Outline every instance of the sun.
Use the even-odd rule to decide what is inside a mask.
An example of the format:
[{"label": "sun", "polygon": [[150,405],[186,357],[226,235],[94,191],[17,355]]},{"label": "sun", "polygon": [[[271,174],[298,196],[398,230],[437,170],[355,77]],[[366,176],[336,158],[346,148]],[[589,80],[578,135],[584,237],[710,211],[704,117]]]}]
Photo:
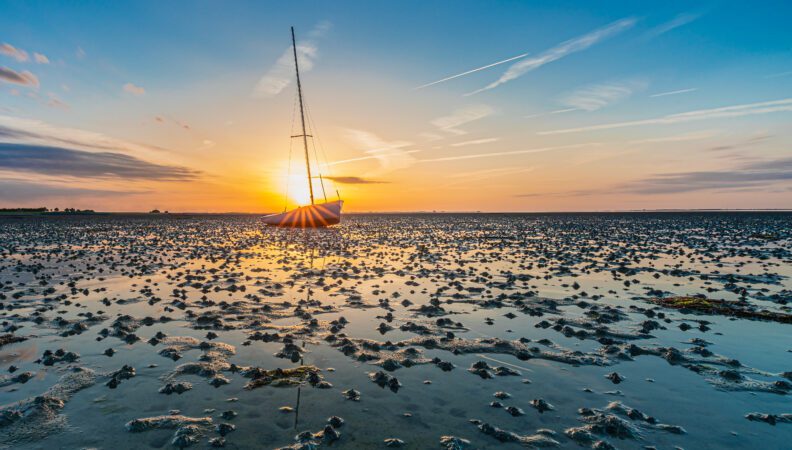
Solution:
[{"label": "sun", "polygon": [[277,191],[286,194],[290,203],[297,206],[303,206],[311,204],[308,180],[305,168],[292,167],[290,171],[288,167],[284,167],[277,179]]}]

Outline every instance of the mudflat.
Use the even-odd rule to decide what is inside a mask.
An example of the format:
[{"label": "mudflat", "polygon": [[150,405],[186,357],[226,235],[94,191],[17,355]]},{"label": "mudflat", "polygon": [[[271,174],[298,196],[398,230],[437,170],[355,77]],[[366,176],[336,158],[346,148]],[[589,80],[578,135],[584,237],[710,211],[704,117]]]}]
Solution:
[{"label": "mudflat", "polygon": [[313,230],[270,228],[254,215],[116,215],[0,217],[0,444],[10,448],[317,448],[509,449],[541,447],[586,448],[786,448],[792,436],[792,310],[792,214],[780,212],[541,214],[452,214],[348,215],[337,228]]}]

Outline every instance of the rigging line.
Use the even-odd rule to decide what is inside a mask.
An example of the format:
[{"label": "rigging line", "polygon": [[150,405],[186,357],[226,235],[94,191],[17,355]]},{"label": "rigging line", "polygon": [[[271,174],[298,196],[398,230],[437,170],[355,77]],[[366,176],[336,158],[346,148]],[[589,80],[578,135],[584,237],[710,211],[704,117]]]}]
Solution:
[{"label": "rigging line", "polygon": [[[331,175],[330,170],[329,160],[328,159],[324,147],[318,132],[317,130],[316,133],[313,133],[318,141],[320,150],[324,159],[324,164],[328,171],[328,175]],[[309,109],[306,106],[306,112],[308,116],[308,119],[314,129],[316,128],[313,118]],[[317,165],[322,163],[317,155]]]},{"label": "rigging line", "polygon": [[306,164],[308,186],[311,199],[311,205],[314,205],[314,198],[311,174],[310,160],[309,155],[305,122],[302,93],[300,76],[299,75],[299,65],[298,61],[296,40],[294,31],[294,27],[291,27],[292,47],[294,59],[298,94],[299,98],[302,130],[302,134]]},{"label": "rigging line", "polygon": [[[325,166],[328,170],[328,175],[332,176],[331,167],[329,163],[325,149],[320,137],[318,131],[311,133],[316,136],[316,140],[318,141],[320,150],[323,157]],[[310,110],[307,111],[309,122],[315,130],[315,125],[313,125],[313,119]],[[317,166],[321,167],[321,163],[317,154],[316,156],[317,162]],[[340,201],[340,195],[336,184],[336,192]],[[325,195],[326,198],[326,192]]]},{"label": "rigging line", "polygon": [[[317,171],[319,175],[320,183],[325,201],[327,203],[327,197],[322,175],[320,167],[321,166],[316,147],[317,147],[313,137],[313,135],[311,139],[311,144],[313,147],[314,155],[317,165]],[[310,122],[310,115],[309,120]],[[314,134],[314,132],[311,133]]]},{"label": "rigging line", "polygon": [[[316,144],[314,141],[314,136],[317,135],[315,124],[310,113],[310,110],[307,104],[307,101],[303,97],[303,101],[305,112],[307,117],[307,121],[308,127],[311,132],[311,145],[313,146],[314,156],[316,161],[317,171],[319,175],[320,184],[325,202],[327,202],[327,197],[322,175],[321,170],[321,163],[319,159],[318,153],[316,149]],[[318,139],[318,136],[315,138]]]}]

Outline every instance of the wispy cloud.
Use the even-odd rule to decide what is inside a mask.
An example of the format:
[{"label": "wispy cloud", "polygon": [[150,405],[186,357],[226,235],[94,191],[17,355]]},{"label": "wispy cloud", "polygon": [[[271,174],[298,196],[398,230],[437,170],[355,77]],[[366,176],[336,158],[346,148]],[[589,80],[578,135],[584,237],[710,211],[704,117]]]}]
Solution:
[{"label": "wispy cloud", "polygon": [[322,178],[330,180],[336,183],[343,184],[384,184],[390,182],[380,180],[366,179],[361,177],[353,176],[325,176]]},{"label": "wispy cloud", "polygon": [[535,118],[548,115],[553,115],[562,114],[575,111],[578,111],[578,108],[572,107],[574,108],[567,108],[550,111],[549,112],[532,114],[524,116],[524,118]]},{"label": "wispy cloud", "polygon": [[50,92],[48,95],[49,99],[47,102],[47,106],[61,109],[65,110],[69,110],[70,106],[55,94]]},{"label": "wispy cloud", "polygon": [[[20,62],[27,62],[30,60],[29,56],[27,52],[21,49],[15,47],[8,43],[0,44],[0,54],[10,57]],[[33,55],[34,61],[39,64],[49,64],[50,62],[47,56],[40,53],[34,52]]]},{"label": "wispy cloud", "polygon": [[366,156],[331,162],[327,165],[336,165],[350,162],[374,159],[379,162],[381,171],[384,172],[410,167],[415,163],[415,158],[410,155],[418,150],[405,150],[413,144],[408,141],[388,141],[371,132],[353,129],[347,129],[345,132],[347,138],[366,154]]},{"label": "wispy cloud", "polygon": [[447,178],[462,179],[466,181],[488,179],[490,178],[503,176],[516,173],[522,173],[534,171],[536,167],[516,167],[511,166],[499,168],[486,169],[449,174]]},{"label": "wispy cloud", "polygon": [[28,52],[17,48],[8,43],[4,43],[0,45],[0,54],[10,57],[20,62],[25,62],[29,60]]},{"label": "wispy cloud", "polygon": [[548,63],[558,60],[570,54],[584,50],[601,41],[607,38],[630,28],[636,23],[636,19],[632,18],[625,18],[610,24],[604,27],[587,34],[564,42],[546,51],[535,57],[527,58],[523,59],[512,65],[503,73],[499,79],[480,89],[465,95],[470,95],[492,89],[517,78]]},{"label": "wispy cloud", "polygon": [[490,116],[495,112],[493,108],[487,105],[481,104],[469,106],[453,111],[450,115],[439,117],[431,121],[432,124],[441,130],[451,134],[460,135],[467,134],[467,131],[460,129],[459,127],[468,123]]},{"label": "wispy cloud", "polygon": [[49,175],[70,176],[84,178],[104,178],[113,177],[129,179],[140,179],[162,181],[183,181],[197,178],[198,172],[186,168],[152,163],[120,153],[108,152],[90,152],[60,147],[0,143],[0,168],[8,170],[31,172]]},{"label": "wispy cloud", "polygon": [[645,89],[648,84],[645,80],[628,80],[624,81],[597,84],[579,89],[569,94],[562,98],[562,103],[574,109],[589,111],[594,111],[602,108],[631,96],[634,92]]},{"label": "wispy cloud", "polygon": [[214,141],[208,139],[204,139],[201,146],[195,149],[199,151],[207,150],[213,148],[217,145]]},{"label": "wispy cloud", "polygon": [[419,160],[419,162],[445,162],[463,160],[486,158],[506,156],[511,156],[538,153],[561,150],[569,150],[602,145],[598,143],[581,143],[579,144],[575,144],[562,146],[544,147],[511,151],[494,152],[451,156],[425,159]]},{"label": "wispy cloud", "polygon": [[40,84],[38,78],[32,73],[28,71],[17,72],[12,69],[4,67],[0,67],[0,80],[7,82],[26,86],[39,87]]},{"label": "wispy cloud", "polygon": [[414,88],[414,90],[418,90],[454,79],[460,77],[480,71],[500,65],[509,62],[526,57],[530,53],[524,53],[519,55],[496,62],[460,73],[435,81],[419,86]]},{"label": "wispy cloud", "polygon": [[770,79],[784,77],[792,75],[792,71],[785,71],[787,72],[783,72],[771,74],[764,76],[765,79]]},{"label": "wispy cloud", "polygon": [[127,83],[123,85],[122,89],[126,92],[136,96],[140,96],[144,94],[146,92],[144,88],[140,86],[138,86],[132,83]]},{"label": "wispy cloud", "polygon": [[444,139],[444,136],[440,134],[431,132],[423,132],[418,134],[420,135],[418,136],[429,142],[432,142]]},{"label": "wispy cloud", "polygon": [[115,190],[88,188],[75,187],[73,183],[34,182],[21,179],[0,179],[0,201],[16,206],[27,202],[48,200],[52,201],[60,199],[72,201],[78,196],[82,198],[87,197],[114,197],[147,193],[146,191],[126,190]]},{"label": "wispy cloud", "polygon": [[608,187],[560,192],[521,194],[516,197],[578,197],[598,195],[631,194],[646,195],[681,194],[702,191],[714,191],[737,192],[754,191],[767,193],[772,192],[792,192],[792,158],[781,158],[783,159],[755,161],[729,168],[695,171],[656,174],[637,180]]},{"label": "wispy cloud", "polygon": [[39,64],[49,64],[50,62],[47,56],[43,54],[38,53],[34,53],[34,57],[35,61]]},{"label": "wispy cloud", "polygon": [[534,171],[535,167],[519,167],[509,166],[509,167],[486,169],[454,173],[447,176],[451,181],[440,186],[440,188],[446,189],[459,186],[463,186],[470,187],[472,182],[479,182],[485,180],[496,178],[502,178],[519,173],[526,173]]},{"label": "wispy cloud", "polygon": [[705,120],[719,118],[729,118],[771,113],[792,111],[792,98],[723,107],[691,111],[668,115],[656,118],[603,124],[572,128],[542,131],[536,134],[543,135],[564,134],[638,126],[662,124],[672,124],[700,120]]},{"label": "wispy cloud", "polygon": [[710,151],[723,152],[721,151],[733,150],[753,146],[759,144],[772,138],[773,136],[769,134],[765,133],[760,133],[745,139],[735,142],[722,144],[714,146],[708,149]]},{"label": "wispy cloud", "polygon": [[700,131],[675,135],[650,138],[629,141],[628,144],[662,143],[667,142],[681,142],[699,140],[707,139],[715,136],[719,133],[715,130],[704,130]]},{"label": "wispy cloud", "polygon": [[694,21],[700,17],[700,14],[686,13],[681,13],[672,19],[648,31],[646,36],[650,38],[659,36],[677,28],[688,24]]},{"label": "wispy cloud", "polygon": [[46,146],[63,147],[92,151],[103,151],[122,152],[138,158],[150,160],[160,160],[172,152],[162,148],[130,142],[87,130],[55,126],[41,121],[8,116],[0,116],[0,142]]},{"label": "wispy cloud", "polygon": [[738,189],[750,187],[769,186],[781,182],[787,182],[792,181],[792,157],[783,159],[763,161],[750,163],[730,169],[661,174],[651,176],[645,179],[625,184],[619,189],[625,192],[641,194],[657,194],[680,193],[708,190],[727,189]]},{"label": "wispy cloud", "polygon": [[[294,76],[293,48],[290,45],[281,55],[276,62],[259,80],[254,89],[254,96],[261,98],[265,98],[272,97],[279,94],[293,82]],[[314,66],[318,53],[317,40],[325,34],[332,25],[328,22],[320,22],[308,35],[308,39],[298,41],[296,47],[297,57],[301,73],[309,72]]]},{"label": "wispy cloud", "polygon": [[449,146],[453,147],[459,147],[473,145],[477,145],[495,142],[501,139],[497,137],[492,137],[490,138],[484,138],[480,139],[470,140],[454,143]]},{"label": "wispy cloud", "polygon": [[693,92],[698,90],[698,88],[686,88],[688,89],[683,89],[677,90],[658,93],[650,95],[649,97],[654,98],[668,96],[681,94],[686,93]]}]

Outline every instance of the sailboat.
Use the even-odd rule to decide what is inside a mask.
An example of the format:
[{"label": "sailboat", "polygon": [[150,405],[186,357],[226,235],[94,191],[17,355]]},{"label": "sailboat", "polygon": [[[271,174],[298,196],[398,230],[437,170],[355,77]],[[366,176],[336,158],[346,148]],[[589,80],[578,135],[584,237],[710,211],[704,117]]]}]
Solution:
[{"label": "sailboat", "polygon": [[[302,134],[291,136],[291,138],[302,138],[307,172],[308,191],[310,195],[311,204],[278,214],[268,215],[262,218],[265,224],[275,226],[302,228],[319,228],[337,224],[341,221],[341,212],[344,201],[340,199],[328,202],[325,195],[325,203],[315,203],[311,168],[308,145],[308,138],[313,136],[307,134],[306,128],[304,108],[294,28],[291,26],[291,33],[300,110]],[[319,177],[324,193],[324,185],[320,172]]]}]

